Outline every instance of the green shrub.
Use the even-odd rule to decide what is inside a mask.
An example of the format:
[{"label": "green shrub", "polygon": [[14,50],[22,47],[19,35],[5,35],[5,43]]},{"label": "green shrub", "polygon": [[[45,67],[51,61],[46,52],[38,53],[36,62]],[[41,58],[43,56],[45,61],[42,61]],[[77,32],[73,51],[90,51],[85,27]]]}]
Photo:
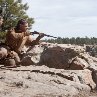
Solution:
[{"label": "green shrub", "polygon": [[6,32],[0,32],[0,40],[4,41],[5,40]]}]

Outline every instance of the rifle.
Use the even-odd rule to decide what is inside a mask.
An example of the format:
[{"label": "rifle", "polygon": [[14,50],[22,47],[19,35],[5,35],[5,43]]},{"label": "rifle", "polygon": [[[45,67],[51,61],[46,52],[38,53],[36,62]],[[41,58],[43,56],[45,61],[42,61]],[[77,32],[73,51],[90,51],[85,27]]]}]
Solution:
[{"label": "rifle", "polygon": [[[34,34],[41,34],[39,32],[35,31],[33,32],[29,32],[33,35]],[[45,37],[46,36],[49,37],[58,38],[50,35],[48,35],[43,33]]]}]

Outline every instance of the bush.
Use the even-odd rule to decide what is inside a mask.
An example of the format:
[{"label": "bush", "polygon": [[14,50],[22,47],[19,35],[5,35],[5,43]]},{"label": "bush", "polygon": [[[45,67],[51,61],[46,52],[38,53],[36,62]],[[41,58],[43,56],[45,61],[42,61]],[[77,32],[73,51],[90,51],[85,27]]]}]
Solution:
[{"label": "bush", "polygon": [[6,32],[0,32],[0,41],[5,41]]}]

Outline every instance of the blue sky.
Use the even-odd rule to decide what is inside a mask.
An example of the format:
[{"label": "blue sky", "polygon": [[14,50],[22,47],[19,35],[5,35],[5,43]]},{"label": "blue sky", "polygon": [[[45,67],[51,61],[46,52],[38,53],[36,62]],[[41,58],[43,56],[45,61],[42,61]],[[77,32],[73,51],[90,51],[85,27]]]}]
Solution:
[{"label": "blue sky", "polygon": [[32,31],[37,30],[35,31],[45,32],[43,33],[48,34],[59,37],[86,37],[84,36],[91,37],[97,37],[97,0],[22,0],[24,4],[25,3],[28,3],[29,8],[27,12],[27,14],[35,19],[35,23],[33,24]]}]

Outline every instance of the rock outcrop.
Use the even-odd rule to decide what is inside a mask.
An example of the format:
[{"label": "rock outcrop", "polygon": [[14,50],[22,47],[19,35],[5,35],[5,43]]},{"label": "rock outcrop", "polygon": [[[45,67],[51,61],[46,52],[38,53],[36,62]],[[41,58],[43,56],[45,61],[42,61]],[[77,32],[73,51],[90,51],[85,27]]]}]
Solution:
[{"label": "rock outcrop", "polygon": [[84,97],[88,97],[88,95],[91,89],[95,87],[95,84],[92,79],[91,75],[91,71],[89,70],[77,70],[73,71],[61,69],[56,69],[52,68],[52,69],[45,66],[38,66],[32,65],[34,66],[24,66],[10,69],[6,69],[4,68],[0,69],[0,96],[3,97],[73,97],[79,95],[81,96],[79,97],[83,97],[84,94],[86,96]]},{"label": "rock outcrop", "polygon": [[13,68],[6,68],[1,66],[0,69],[0,79],[1,87],[4,87],[0,89],[0,95],[3,97],[89,97],[89,93],[97,88],[97,58],[94,57],[89,55],[90,54],[86,52],[85,48],[81,46],[60,44],[41,43],[40,45],[36,45],[35,47],[26,47],[22,49],[22,52],[21,67]]}]

